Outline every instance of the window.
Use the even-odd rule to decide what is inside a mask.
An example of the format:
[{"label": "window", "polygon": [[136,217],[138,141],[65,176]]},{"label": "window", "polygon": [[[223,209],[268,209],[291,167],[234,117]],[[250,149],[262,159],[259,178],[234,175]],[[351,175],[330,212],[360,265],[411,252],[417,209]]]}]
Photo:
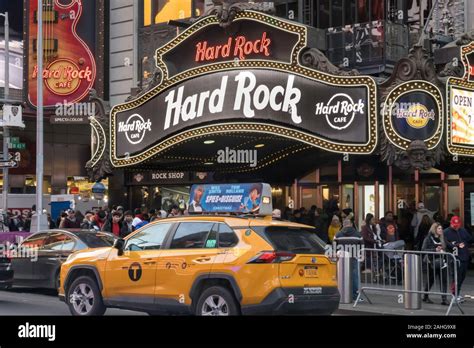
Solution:
[{"label": "window", "polygon": [[76,234],[80,240],[78,244],[76,249],[79,250],[87,248],[91,248],[108,247],[114,245],[115,237],[109,233],[105,232],[92,232],[86,231],[88,232],[80,232]]},{"label": "window", "polygon": [[208,236],[205,244],[205,248],[217,248],[217,244],[218,224],[214,224],[214,225],[211,231]]},{"label": "window", "polygon": [[62,250],[65,251],[70,251],[74,249],[75,244],[75,240],[71,237],[66,235],[63,243]]},{"label": "window", "polygon": [[358,0],[358,12],[357,10],[358,17],[357,22],[360,23],[368,22],[370,20],[369,17],[369,13],[368,2],[365,0]]},{"label": "window", "polygon": [[24,241],[21,245],[22,248],[29,249],[36,249],[34,248],[42,249],[45,244],[48,237],[48,233],[38,233],[33,235]]},{"label": "window", "polygon": [[344,16],[345,16],[344,20],[344,24],[346,25],[350,25],[355,23],[356,21],[355,17],[356,13],[356,3],[352,0],[344,0]]},{"label": "window", "polygon": [[316,234],[316,229],[286,227],[282,227],[253,227],[252,229],[272,244],[276,251],[286,251],[301,254],[325,254],[325,244]]},{"label": "window", "polygon": [[193,222],[189,223],[181,223],[180,224],[173,238],[170,248],[173,249],[180,249],[201,248],[205,248],[205,243],[214,223],[210,222]]},{"label": "window", "polygon": [[219,247],[222,248],[229,248],[235,246],[238,242],[239,241],[233,230],[226,224],[219,224]]},{"label": "window", "polygon": [[125,250],[135,251],[148,250],[156,250],[160,249],[167,234],[172,224],[170,223],[163,223],[161,224],[155,224],[145,228],[141,231],[137,233],[127,240],[127,244]]},{"label": "window", "polygon": [[47,250],[56,251],[62,250],[64,240],[68,237],[64,234],[60,233],[51,233],[48,238],[44,246],[43,245],[43,250]]},{"label": "window", "polygon": [[331,27],[338,27],[343,25],[343,7],[342,0],[332,0],[331,15],[332,19],[331,23]]},{"label": "window", "polygon": [[[177,20],[191,17],[192,11],[192,0],[143,0],[143,25],[147,26],[160,23],[166,23],[170,20]],[[203,10],[203,6],[202,1],[197,1],[196,6],[196,14]]]},{"label": "window", "polygon": [[328,0],[319,0],[319,7],[317,11],[318,15],[318,19],[317,24],[318,28],[325,29],[329,28],[330,26],[330,14],[331,16],[330,7],[330,1]]}]

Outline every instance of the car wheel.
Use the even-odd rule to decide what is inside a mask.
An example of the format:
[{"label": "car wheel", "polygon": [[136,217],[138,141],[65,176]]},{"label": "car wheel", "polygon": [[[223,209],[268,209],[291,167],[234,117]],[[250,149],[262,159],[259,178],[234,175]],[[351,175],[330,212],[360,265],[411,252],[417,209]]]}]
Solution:
[{"label": "car wheel", "polygon": [[107,308],[104,306],[101,293],[95,281],[87,276],[82,276],[73,281],[68,290],[67,296],[69,308],[73,316],[100,316],[104,314]]},{"label": "car wheel", "polygon": [[240,313],[238,305],[232,293],[227,289],[223,287],[217,286],[213,286],[204,290],[199,297],[195,310],[195,314],[198,316],[226,316],[239,315]]}]

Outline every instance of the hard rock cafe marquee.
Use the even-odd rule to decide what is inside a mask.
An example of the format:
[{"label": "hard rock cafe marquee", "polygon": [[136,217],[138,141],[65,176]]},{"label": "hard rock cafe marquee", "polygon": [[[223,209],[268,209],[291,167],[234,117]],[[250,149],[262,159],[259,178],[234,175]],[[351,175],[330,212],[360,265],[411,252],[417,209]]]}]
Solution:
[{"label": "hard rock cafe marquee", "polygon": [[[108,121],[98,118],[91,121],[95,141],[94,154],[87,166],[99,178],[113,173],[113,168],[129,168],[159,160],[161,154],[179,144],[211,135],[240,134],[268,134],[288,139],[338,155],[379,155],[382,161],[406,171],[428,169],[439,164],[447,150],[460,156],[474,156],[474,120],[470,121],[474,88],[470,73],[461,79],[450,79],[447,85],[447,103],[434,68],[423,48],[415,47],[409,56],[398,63],[391,78],[378,85],[372,77],[340,70],[331,64],[321,52],[311,47],[312,38],[309,27],[251,10],[238,11],[230,22],[223,23],[221,17],[215,14],[200,18],[170,42],[156,50],[156,71],[151,86],[126,103],[113,106]],[[462,48],[465,55],[474,45]],[[464,61],[469,72],[468,54]]]},{"label": "hard rock cafe marquee", "polygon": [[209,16],[199,21],[172,41],[156,51],[156,63],[162,79],[157,86],[133,101],[113,107],[110,114],[110,159],[115,168],[138,164],[160,154],[164,149],[191,138],[216,133],[249,132],[276,134],[335,152],[366,154],[374,150],[377,140],[377,124],[370,121],[375,117],[377,100],[375,81],[367,76],[342,77],[330,75],[302,66],[299,60],[301,51],[307,46],[307,29],[303,26],[279,20],[270,16],[250,11],[240,13],[226,31],[221,27],[216,16]]}]

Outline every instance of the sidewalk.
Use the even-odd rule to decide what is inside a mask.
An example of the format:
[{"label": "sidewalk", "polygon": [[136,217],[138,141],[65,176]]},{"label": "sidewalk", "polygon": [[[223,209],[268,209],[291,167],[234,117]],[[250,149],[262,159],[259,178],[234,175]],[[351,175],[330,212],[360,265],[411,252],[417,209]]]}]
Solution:
[{"label": "sidewalk", "polygon": [[[372,313],[375,315],[399,315],[444,316],[449,306],[444,306],[440,304],[441,300],[440,296],[429,296],[435,304],[429,304],[422,302],[422,309],[418,310],[406,310],[403,303],[398,303],[401,292],[400,293],[394,292],[369,291],[365,292],[373,304],[371,304],[362,296],[366,301],[359,303],[354,309],[353,304],[340,304],[339,309],[347,313],[349,311],[356,315],[358,311],[362,314]],[[465,313],[464,315],[474,315],[474,271],[470,269],[462,288],[461,295],[465,297],[465,302],[461,303],[461,307]],[[456,305],[453,305],[449,315],[462,315]]]}]

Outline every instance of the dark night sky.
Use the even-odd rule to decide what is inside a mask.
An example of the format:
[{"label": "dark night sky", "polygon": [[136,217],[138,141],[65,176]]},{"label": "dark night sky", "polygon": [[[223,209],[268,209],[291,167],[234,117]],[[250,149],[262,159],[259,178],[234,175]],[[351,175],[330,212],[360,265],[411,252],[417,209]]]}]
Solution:
[{"label": "dark night sky", "polygon": [[[22,11],[23,5],[23,0],[0,0],[0,12],[4,12],[9,11],[10,32],[10,36],[13,38],[19,39],[22,37],[23,25],[23,15]],[[3,26],[3,17],[0,20],[0,35],[2,38],[4,34],[3,31],[4,27]]]}]

